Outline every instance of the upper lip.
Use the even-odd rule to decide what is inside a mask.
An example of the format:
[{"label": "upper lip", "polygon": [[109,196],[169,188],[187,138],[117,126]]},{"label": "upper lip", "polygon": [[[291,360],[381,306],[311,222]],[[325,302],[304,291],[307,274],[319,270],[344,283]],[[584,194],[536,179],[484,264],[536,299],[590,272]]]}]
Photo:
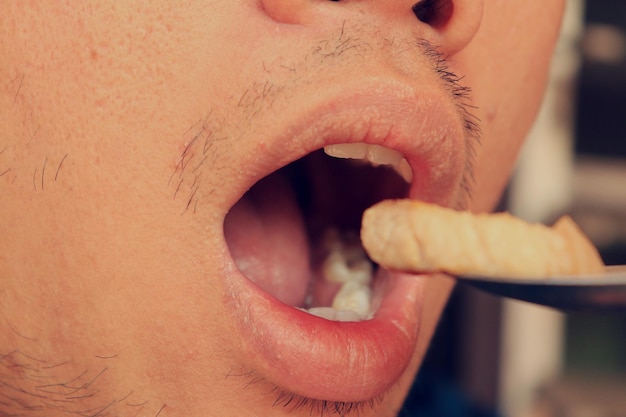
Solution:
[{"label": "upper lip", "polygon": [[[241,335],[247,342],[243,348],[248,352],[249,367],[276,385],[297,395],[332,401],[366,401],[381,395],[398,380],[408,365],[417,344],[422,304],[423,279],[392,273],[386,283],[385,297],[373,319],[365,322],[331,322],[307,314],[284,304],[255,286],[238,271],[231,259],[226,267],[227,299]],[[381,145],[402,152],[415,173],[407,198],[427,200],[445,206],[455,205],[459,197],[459,187],[466,165],[465,131],[456,107],[440,88],[416,89],[404,83],[373,79],[351,87],[328,91],[312,102],[309,107],[296,109],[288,125],[278,123],[272,136],[266,140],[255,155],[244,156],[240,162],[244,169],[242,181],[229,197],[231,206],[257,181],[289,163],[329,144],[360,142]]]},{"label": "upper lip", "polygon": [[446,100],[447,94],[439,85],[417,89],[404,83],[382,80],[375,78],[367,82],[362,80],[353,88],[342,86],[335,91],[330,87],[324,95],[308,103],[306,108],[298,107],[291,109],[294,117],[286,118],[288,124],[272,121],[273,129],[267,134],[271,139],[262,141],[254,152],[239,157],[240,173],[244,176],[225,203],[230,208],[249,189],[261,179],[292,162],[328,145],[361,142],[380,145],[399,151],[407,159],[415,174],[408,197],[427,199],[444,206],[454,205],[461,196],[456,194],[459,180],[466,172],[469,155],[464,121],[458,111],[458,104]]}]

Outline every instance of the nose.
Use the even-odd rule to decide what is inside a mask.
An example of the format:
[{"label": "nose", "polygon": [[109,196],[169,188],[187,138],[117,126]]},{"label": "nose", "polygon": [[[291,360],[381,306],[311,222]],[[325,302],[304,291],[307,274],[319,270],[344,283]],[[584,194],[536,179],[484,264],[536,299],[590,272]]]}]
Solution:
[{"label": "nose", "polygon": [[350,17],[362,19],[375,18],[384,19],[387,25],[412,26],[420,38],[426,39],[438,47],[441,52],[449,56],[463,49],[472,39],[480,26],[483,12],[483,0],[261,0],[262,9],[270,18],[280,23],[300,25],[315,25],[320,22],[329,20],[349,21]]}]

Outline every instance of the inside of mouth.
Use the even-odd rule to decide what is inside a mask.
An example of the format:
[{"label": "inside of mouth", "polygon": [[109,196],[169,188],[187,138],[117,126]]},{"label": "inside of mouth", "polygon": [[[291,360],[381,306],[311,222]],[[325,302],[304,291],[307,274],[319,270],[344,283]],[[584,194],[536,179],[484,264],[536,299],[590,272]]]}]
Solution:
[{"label": "inside of mouth", "polygon": [[330,320],[353,321],[368,319],[374,313],[371,300],[376,267],[367,257],[358,239],[362,213],[366,208],[384,199],[406,197],[409,185],[404,177],[387,166],[374,166],[368,162],[333,158],[317,151],[265,177],[251,188],[230,211],[225,219],[224,232],[231,255],[240,271],[259,287],[284,303]]}]

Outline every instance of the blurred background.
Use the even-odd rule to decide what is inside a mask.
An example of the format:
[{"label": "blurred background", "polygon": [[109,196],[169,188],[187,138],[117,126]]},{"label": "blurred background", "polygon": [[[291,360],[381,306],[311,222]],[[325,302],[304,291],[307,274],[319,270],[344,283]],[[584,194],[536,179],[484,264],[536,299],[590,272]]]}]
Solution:
[{"label": "blurred background", "polygon": [[[413,393],[415,410],[409,402],[405,416],[427,415],[436,417],[469,416],[537,417],[626,417],[626,315],[581,313],[567,314],[521,302],[499,299],[461,285],[454,292]],[[567,0],[567,11],[560,42],[553,62],[550,85],[540,115],[529,137],[502,207],[527,220],[551,223],[561,214],[569,213],[596,244],[606,264],[626,264],[626,0]]]}]

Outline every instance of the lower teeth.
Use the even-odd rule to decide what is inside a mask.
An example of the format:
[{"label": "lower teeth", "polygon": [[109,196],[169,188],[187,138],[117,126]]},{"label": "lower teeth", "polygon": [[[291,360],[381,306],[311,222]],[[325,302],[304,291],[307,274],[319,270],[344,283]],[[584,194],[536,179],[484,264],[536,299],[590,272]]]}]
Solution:
[{"label": "lower teeth", "polygon": [[332,307],[314,307],[303,311],[305,311],[312,315],[333,321],[352,322],[356,322],[364,319],[356,312],[351,310],[338,310]]},{"label": "lower teeth", "polygon": [[342,285],[334,297],[331,307],[314,307],[304,310],[313,315],[335,321],[360,321],[370,319],[373,314],[371,306],[371,285],[373,274],[373,266],[363,249],[357,235],[341,235],[335,229],[326,233],[323,243],[324,249],[327,254],[322,265],[322,276],[327,282],[338,283]]},{"label": "lower teeth", "polygon": [[340,289],[333,299],[332,308],[341,311],[351,311],[359,315],[360,319],[366,319],[371,313],[371,289],[368,287],[355,282],[346,282]]}]

